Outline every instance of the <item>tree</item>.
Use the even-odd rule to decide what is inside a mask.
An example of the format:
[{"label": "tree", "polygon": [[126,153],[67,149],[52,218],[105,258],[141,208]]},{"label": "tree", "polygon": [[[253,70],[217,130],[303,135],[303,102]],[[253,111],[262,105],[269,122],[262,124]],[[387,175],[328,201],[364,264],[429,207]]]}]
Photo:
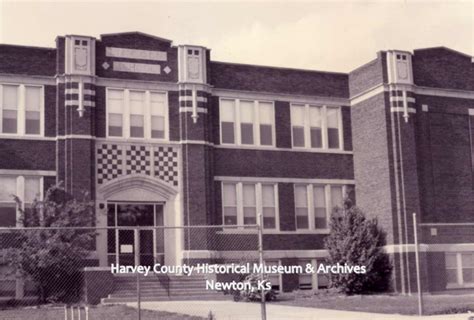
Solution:
[{"label": "tree", "polygon": [[[34,229],[24,229],[15,233],[15,245],[7,249],[6,259],[16,272],[32,280],[37,288],[40,302],[72,301],[80,298],[80,292],[82,276],[81,271],[93,245],[94,233],[93,229],[84,229],[83,227],[92,227],[94,223],[94,208],[93,203],[87,200],[79,200],[72,197],[59,185],[55,185],[47,191],[43,201],[35,200],[30,208],[21,211],[20,221],[24,226]],[[16,198],[17,203],[21,204],[20,199]]]},{"label": "tree", "polygon": [[338,262],[341,266],[345,264],[352,266],[366,266],[366,274],[348,273],[331,274],[331,286],[347,294],[353,294],[382,292],[387,291],[390,287],[390,280],[392,268],[388,255],[383,251],[383,247],[386,243],[386,234],[379,226],[376,218],[371,219],[367,219],[362,211],[354,205],[350,199],[346,198],[344,201],[344,207],[335,209],[331,217],[330,228],[330,234],[325,240],[325,246],[329,253],[328,263],[335,266]]}]

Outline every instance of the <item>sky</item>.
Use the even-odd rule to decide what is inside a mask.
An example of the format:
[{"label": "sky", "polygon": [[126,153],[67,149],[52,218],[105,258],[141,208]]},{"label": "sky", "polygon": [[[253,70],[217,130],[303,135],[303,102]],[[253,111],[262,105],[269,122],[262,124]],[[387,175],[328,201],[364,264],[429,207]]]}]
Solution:
[{"label": "sky", "polygon": [[102,34],[130,31],[139,31],[172,40],[174,45],[185,44],[200,45],[211,48],[211,60],[339,72],[348,72],[375,58],[377,51],[391,49],[411,50],[418,48],[444,46],[474,56],[474,0],[416,1],[307,1],[303,2],[287,1],[263,1],[241,2],[219,1],[206,2],[200,1],[184,2],[140,1],[60,1],[48,2],[39,0],[33,2],[0,0],[0,43],[53,47],[56,35],[78,34],[98,37]]}]

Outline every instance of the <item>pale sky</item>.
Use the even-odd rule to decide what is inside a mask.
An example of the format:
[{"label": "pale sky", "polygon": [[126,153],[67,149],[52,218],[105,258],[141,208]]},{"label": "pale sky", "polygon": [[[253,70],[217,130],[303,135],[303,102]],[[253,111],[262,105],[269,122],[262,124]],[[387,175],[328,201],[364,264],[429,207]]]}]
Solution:
[{"label": "pale sky", "polygon": [[80,34],[98,37],[102,34],[129,31],[140,31],[172,40],[174,45],[183,44],[203,45],[211,49],[212,60],[330,71],[347,72],[375,58],[377,50],[400,49],[409,50],[437,46],[445,46],[474,56],[474,0],[458,1],[344,1],[273,2],[269,1],[238,2],[218,1],[211,2],[195,1],[191,2],[83,1],[28,2],[0,0],[0,43],[53,47],[56,35]]}]

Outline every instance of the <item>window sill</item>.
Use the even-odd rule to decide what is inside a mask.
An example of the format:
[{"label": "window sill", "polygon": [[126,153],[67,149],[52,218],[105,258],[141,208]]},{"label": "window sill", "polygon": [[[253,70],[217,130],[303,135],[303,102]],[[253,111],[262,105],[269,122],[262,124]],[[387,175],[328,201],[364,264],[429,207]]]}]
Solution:
[{"label": "window sill", "polygon": [[256,150],[274,151],[297,152],[319,153],[332,154],[353,154],[353,151],[344,150],[340,149],[322,149],[300,148],[296,147],[288,148],[281,148],[273,146],[259,146],[247,145],[225,144],[219,144],[214,146],[216,148],[227,149],[233,149]]},{"label": "window sill", "polygon": [[107,142],[128,143],[135,143],[139,142],[140,143],[161,144],[177,144],[180,142],[178,141],[171,141],[167,139],[162,139],[142,138],[131,138],[111,137],[101,137],[96,139],[98,141]]},{"label": "window sill", "polygon": [[23,140],[55,140],[55,137],[46,137],[43,135],[20,135],[10,134],[0,133],[0,139],[11,139],[16,140],[14,139]]},{"label": "window sill", "polygon": [[474,288],[474,283],[468,283],[466,284],[461,284],[463,285],[455,284],[447,284],[446,289],[463,289]]},{"label": "window sill", "polygon": [[[313,234],[329,234],[329,230],[324,229],[326,230],[299,230],[293,231],[271,230],[263,230],[263,234],[287,235]],[[218,234],[257,234],[259,230],[253,229],[248,229],[250,230],[242,229],[227,229],[223,228],[225,229],[216,233]]]}]

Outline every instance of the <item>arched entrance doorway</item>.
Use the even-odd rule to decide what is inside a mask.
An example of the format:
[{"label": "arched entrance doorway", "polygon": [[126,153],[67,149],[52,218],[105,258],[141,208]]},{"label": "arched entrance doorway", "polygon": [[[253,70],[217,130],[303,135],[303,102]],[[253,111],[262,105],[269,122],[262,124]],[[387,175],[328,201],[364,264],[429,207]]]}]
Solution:
[{"label": "arched entrance doorway", "polygon": [[181,209],[178,189],[156,178],[138,174],[119,177],[106,183],[99,187],[96,197],[97,201],[99,226],[115,227],[114,229],[100,230],[97,240],[97,250],[101,267],[113,264],[133,265],[175,264],[181,260],[182,229],[174,228],[182,225],[181,216]]}]

